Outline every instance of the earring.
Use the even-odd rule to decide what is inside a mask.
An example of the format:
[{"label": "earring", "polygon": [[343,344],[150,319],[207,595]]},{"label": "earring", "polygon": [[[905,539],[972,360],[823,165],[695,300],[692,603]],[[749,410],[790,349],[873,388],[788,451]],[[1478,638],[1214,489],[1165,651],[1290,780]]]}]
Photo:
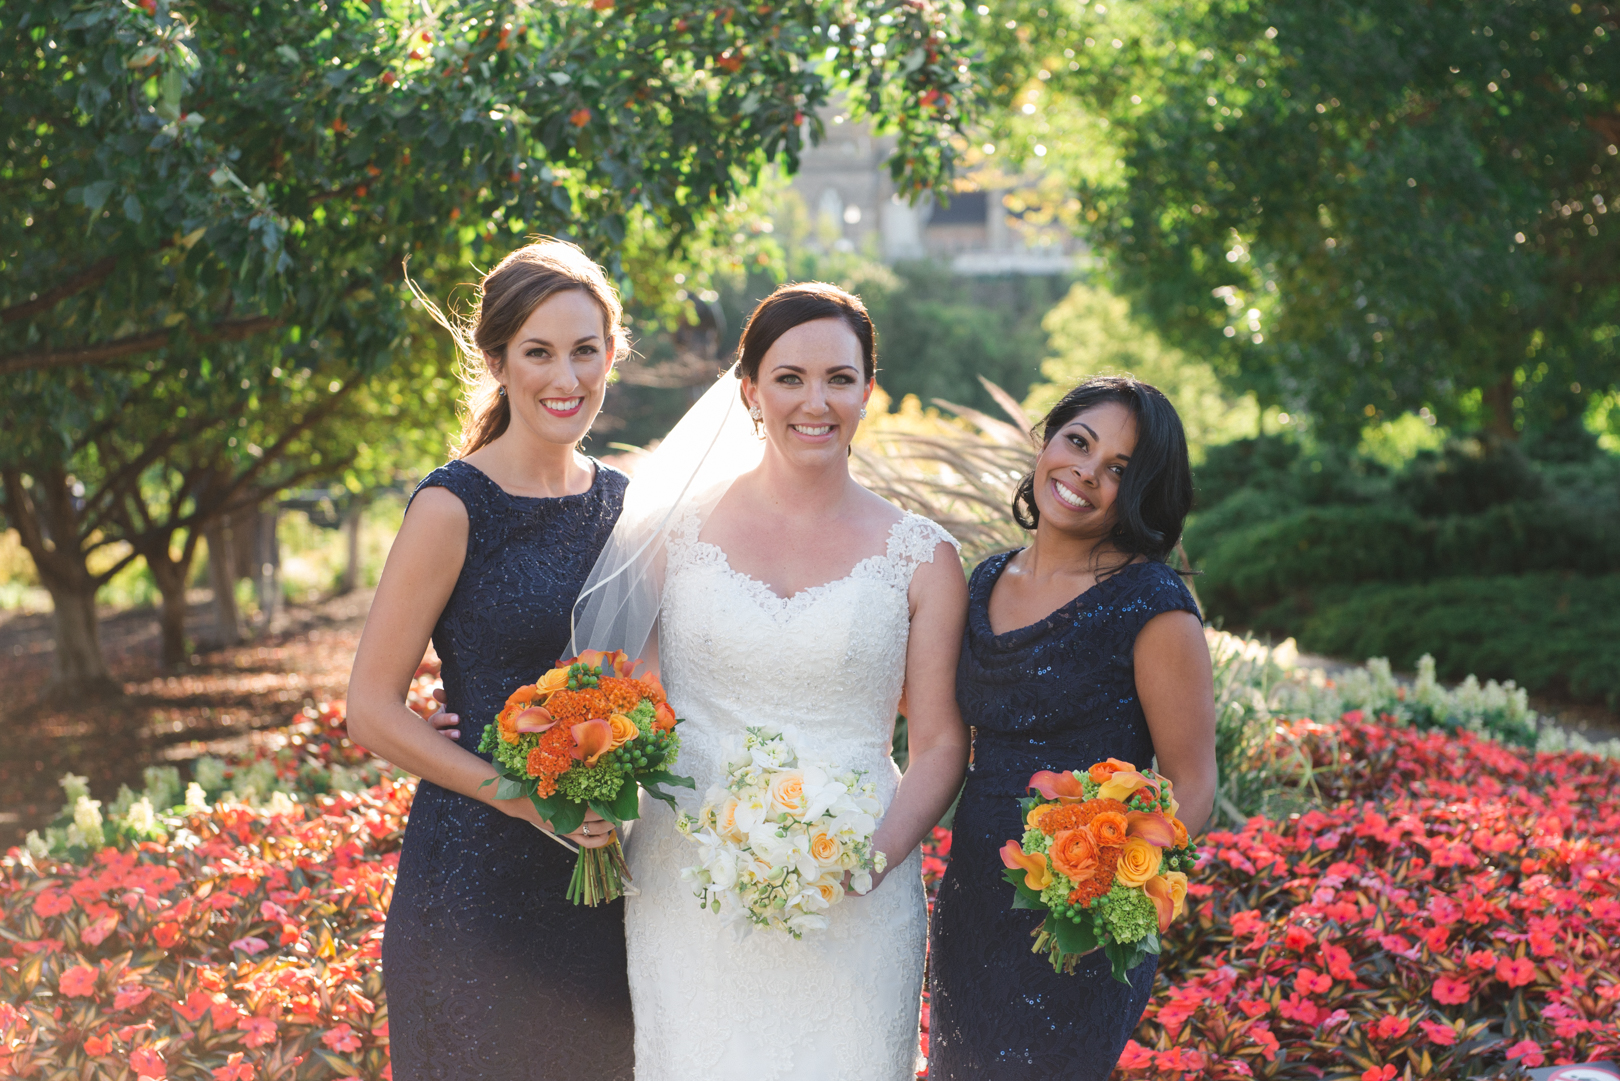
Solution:
[{"label": "earring", "polygon": [[763,417],[762,408],[757,405],[751,405],[748,410],[750,418],[756,423],[761,421]]},{"label": "earring", "polygon": [[860,411],[859,417],[863,419],[867,417],[867,409],[863,406]]},{"label": "earring", "polygon": [[506,397],[507,393],[506,389],[504,385],[499,385],[497,395],[502,398]]}]

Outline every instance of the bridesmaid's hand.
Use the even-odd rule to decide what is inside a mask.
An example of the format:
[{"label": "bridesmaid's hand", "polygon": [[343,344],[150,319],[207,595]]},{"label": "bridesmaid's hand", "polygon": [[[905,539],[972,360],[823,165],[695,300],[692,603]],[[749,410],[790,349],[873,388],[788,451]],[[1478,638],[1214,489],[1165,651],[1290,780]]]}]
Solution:
[{"label": "bridesmaid's hand", "polygon": [[[459,715],[447,712],[442,709],[429,716],[428,720],[429,724],[443,735],[453,740],[459,739]],[[442,706],[446,704],[446,695],[442,688],[436,688],[432,693],[432,697]]]},{"label": "bridesmaid's hand", "polygon": [[[558,834],[583,848],[598,848],[607,846],[616,838],[611,825],[594,811],[587,808],[584,821],[572,833]],[[525,797],[506,800],[495,801],[495,805],[507,814],[527,821],[541,829],[555,833],[550,823],[541,818],[531,801]]]}]

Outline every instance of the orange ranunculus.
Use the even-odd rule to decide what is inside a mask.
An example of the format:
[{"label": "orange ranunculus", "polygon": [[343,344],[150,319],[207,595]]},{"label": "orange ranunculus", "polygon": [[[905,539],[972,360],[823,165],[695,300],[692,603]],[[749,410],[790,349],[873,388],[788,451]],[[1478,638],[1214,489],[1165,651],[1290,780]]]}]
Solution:
[{"label": "orange ranunculus", "polygon": [[1043,820],[1061,805],[1055,804],[1036,804],[1030,811],[1026,819],[1026,829],[1039,829]]},{"label": "orange ranunculus", "polygon": [[1054,868],[1072,880],[1078,882],[1091,877],[1096,873],[1099,855],[1097,846],[1088,828],[1078,828],[1059,832],[1052,840],[1049,855]]},{"label": "orange ranunculus", "polygon": [[590,719],[573,725],[570,730],[576,744],[571,753],[573,759],[585,761],[587,766],[594,766],[602,755],[612,749],[612,730],[608,721],[601,719]]},{"label": "orange ranunculus", "polygon": [[567,688],[568,678],[568,670],[564,667],[550,670],[540,677],[534,686],[537,697],[544,698]]},{"label": "orange ranunculus", "polygon": [[669,732],[675,728],[677,720],[674,710],[665,702],[658,702],[655,706],[655,711],[653,727],[656,731]]},{"label": "orange ranunculus", "polygon": [[1160,849],[1141,837],[1133,836],[1128,838],[1122,849],[1115,876],[1115,880],[1128,887],[1140,887],[1158,874],[1162,861]]},{"label": "orange ranunculus", "polygon": [[1073,803],[1083,800],[1084,796],[1079,777],[1071,772],[1055,773],[1051,771],[1041,770],[1030,777],[1027,787],[1039,791],[1045,799],[1056,799],[1064,803]]},{"label": "orange ranunculus", "polygon": [[1130,811],[1127,816],[1128,820],[1127,832],[1129,836],[1140,837],[1159,848],[1171,847],[1175,842],[1175,834],[1171,821],[1161,814],[1154,812]]},{"label": "orange ranunculus", "polygon": [[1126,815],[1112,811],[1106,811],[1095,816],[1088,825],[1098,845],[1104,847],[1119,847],[1124,844],[1128,834],[1128,820]]},{"label": "orange ranunculus", "polygon": [[496,721],[499,731],[500,738],[507,743],[516,743],[519,737],[515,724],[516,714],[521,711],[516,707],[510,705],[498,715]]},{"label": "orange ranunculus", "polygon": [[1154,905],[1158,921],[1158,928],[1160,933],[1167,931],[1174,916],[1174,904],[1171,885],[1164,876],[1155,876],[1144,884],[1143,889]]},{"label": "orange ranunculus", "polygon": [[1045,856],[1036,852],[1025,853],[1017,841],[1008,841],[1001,850],[1001,856],[1005,866],[1014,870],[1023,869],[1026,873],[1025,883],[1028,888],[1037,892],[1044,889],[1051,884],[1052,876]]},{"label": "orange ranunculus", "polygon": [[1136,767],[1132,764],[1118,759],[1110,758],[1103,762],[1095,764],[1089,768],[1089,777],[1096,783],[1100,785],[1108,780],[1116,771],[1135,771]]},{"label": "orange ranunculus", "polygon": [[1132,794],[1140,789],[1145,789],[1151,794],[1157,794],[1157,784],[1136,770],[1116,770],[1099,788],[1098,797],[1124,801]]},{"label": "orange ranunculus", "polygon": [[520,712],[512,719],[514,730],[519,733],[542,733],[549,730],[556,722],[550,713],[542,707],[531,707]]},{"label": "orange ranunculus", "polygon": [[539,691],[535,684],[520,686],[509,696],[505,703],[505,708],[515,712],[532,704],[539,696]]},{"label": "orange ranunculus", "polygon": [[634,722],[628,717],[622,714],[612,714],[609,719],[610,728],[614,749],[637,738],[640,733]]},{"label": "orange ranunculus", "polygon": [[1178,818],[1172,818],[1172,826],[1174,833],[1174,847],[1186,847],[1190,842],[1188,831],[1184,823]]}]

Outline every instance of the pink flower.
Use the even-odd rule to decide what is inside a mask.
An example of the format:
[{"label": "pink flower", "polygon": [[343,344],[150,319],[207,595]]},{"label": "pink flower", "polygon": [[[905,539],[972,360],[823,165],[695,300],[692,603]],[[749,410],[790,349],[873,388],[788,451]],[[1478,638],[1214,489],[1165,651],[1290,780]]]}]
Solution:
[{"label": "pink flower", "polygon": [[252,936],[248,936],[231,941],[229,945],[232,950],[240,950],[251,956],[263,951],[268,948],[268,943],[263,939]]},{"label": "pink flower", "polygon": [[1355,980],[1355,973],[1351,966],[1349,952],[1342,947],[1336,946],[1326,946],[1322,952],[1329,972],[1334,979],[1342,980],[1348,982]]},{"label": "pink flower", "polygon": [[1524,1039],[1508,1048],[1505,1055],[1510,1059],[1520,1059],[1523,1065],[1529,1067],[1541,1066],[1545,1061],[1545,1057],[1539,1045],[1528,1039]]},{"label": "pink flower", "polygon": [[1425,1019],[1418,1024],[1430,1042],[1439,1046],[1454,1046],[1458,1038],[1456,1030],[1449,1025]]},{"label": "pink flower", "polygon": [[1473,992],[1467,981],[1443,975],[1434,982],[1431,993],[1437,1002],[1448,1005],[1457,1005],[1467,1002],[1472,996]]},{"label": "pink flower", "polygon": [[59,982],[59,988],[62,994],[71,997],[86,997],[94,994],[98,973],[96,968],[83,965],[76,965],[62,972]]},{"label": "pink flower", "polygon": [[1370,1067],[1361,1074],[1361,1081],[1390,1081],[1397,1075],[1394,1066],[1386,1064],[1381,1067]]},{"label": "pink flower", "polygon": [[1503,959],[1496,967],[1496,973],[1499,978],[1513,988],[1521,987],[1533,982],[1536,976],[1536,966],[1526,958]]},{"label": "pink flower", "polygon": [[1132,1038],[1126,1044],[1117,1064],[1120,1069],[1146,1069],[1153,1067],[1154,1053],[1138,1044]]},{"label": "pink flower", "polygon": [[119,988],[115,996],[114,1009],[119,1011],[131,1008],[138,1005],[151,995],[151,989],[137,985],[128,985]]},{"label": "pink flower", "polygon": [[[1277,1053],[1280,1049],[1280,1044],[1277,1038],[1270,1030],[1268,1025],[1261,1023],[1250,1029],[1250,1035],[1262,1049],[1263,1057],[1268,1061],[1274,1061]],[[1240,1060],[1231,1060],[1235,1062]]]},{"label": "pink flower", "polygon": [[46,889],[39,894],[34,901],[32,907],[34,914],[42,919],[63,914],[69,911],[75,906],[71,897],[55,889]]},{"label": "pink flower", "polygon": [[130,1069],[140,1078],[166,1078],[166,1064],[160,1053],[146,1048],[137,1048],[130,1053]]},{"label": "pink flower", "polygon": [[232,1052],[229,1057],[226,1065],[212,1070],[212,1075],[215,1081],[254,1081],[255,1071],[252,1065],[243,1061],[244,1056],[242,1052]]},{"label": "pink flower", "polygon": [[1393,1039],[1401,1037],[1409,1030],[1411,1022],[1407,1017],[1396,1015],[1387,1015],[1379,1019],[1374,1026],[1374,1034],[1381,1039]]},{"label": "pink flower", "polygon": [[243,1017],[237,1021],[237,1027],[247,1033],[242,1045],[250,1048],[264,1045],[275,1041],[277,1033],[277,1026],[275,1020],[259,1017]]},{"label": "pink flower", "polygon": [[358,1035],[352,1031],[347,1023],[339,1025],[322,1035],[321,1040],[330,1050],[341,1052],[351,1052],[361,1048],[361,1041]]},{"label": "pink flower", "polygon": [[1297,991],[1304,995],[1325,993],[1331,989],[1333,980],[1325,974],[1321,974],[1309,968],[1302,968],[1296,978],[1295,983]]}]

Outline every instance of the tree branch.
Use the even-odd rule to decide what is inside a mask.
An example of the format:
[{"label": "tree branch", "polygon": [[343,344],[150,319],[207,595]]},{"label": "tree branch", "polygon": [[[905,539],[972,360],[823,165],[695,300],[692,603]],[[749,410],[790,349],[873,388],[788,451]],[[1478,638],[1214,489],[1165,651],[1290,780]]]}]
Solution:
[{"label": "tree branch", "polygon": [[[61,350],[0,355],[0,376],[25,371],[98,363],[159,349],[171,342],[176,330],[163,330],[129,336],[94,345]],[[277,317],[263,316],[246,319],[223,321],[196,335],[195,340],[200,343],[227,340],[240,340],[281,326],[283,321]]]},{"label": "tree branch", "polygon": [[0,324],[16,322],[49,309],[62,300],[98,284],[108,276],[117,265],[119,257],[115,255],[106,257],[66,280],[56,287],[41,294],[32,300],[0,310]]}]

